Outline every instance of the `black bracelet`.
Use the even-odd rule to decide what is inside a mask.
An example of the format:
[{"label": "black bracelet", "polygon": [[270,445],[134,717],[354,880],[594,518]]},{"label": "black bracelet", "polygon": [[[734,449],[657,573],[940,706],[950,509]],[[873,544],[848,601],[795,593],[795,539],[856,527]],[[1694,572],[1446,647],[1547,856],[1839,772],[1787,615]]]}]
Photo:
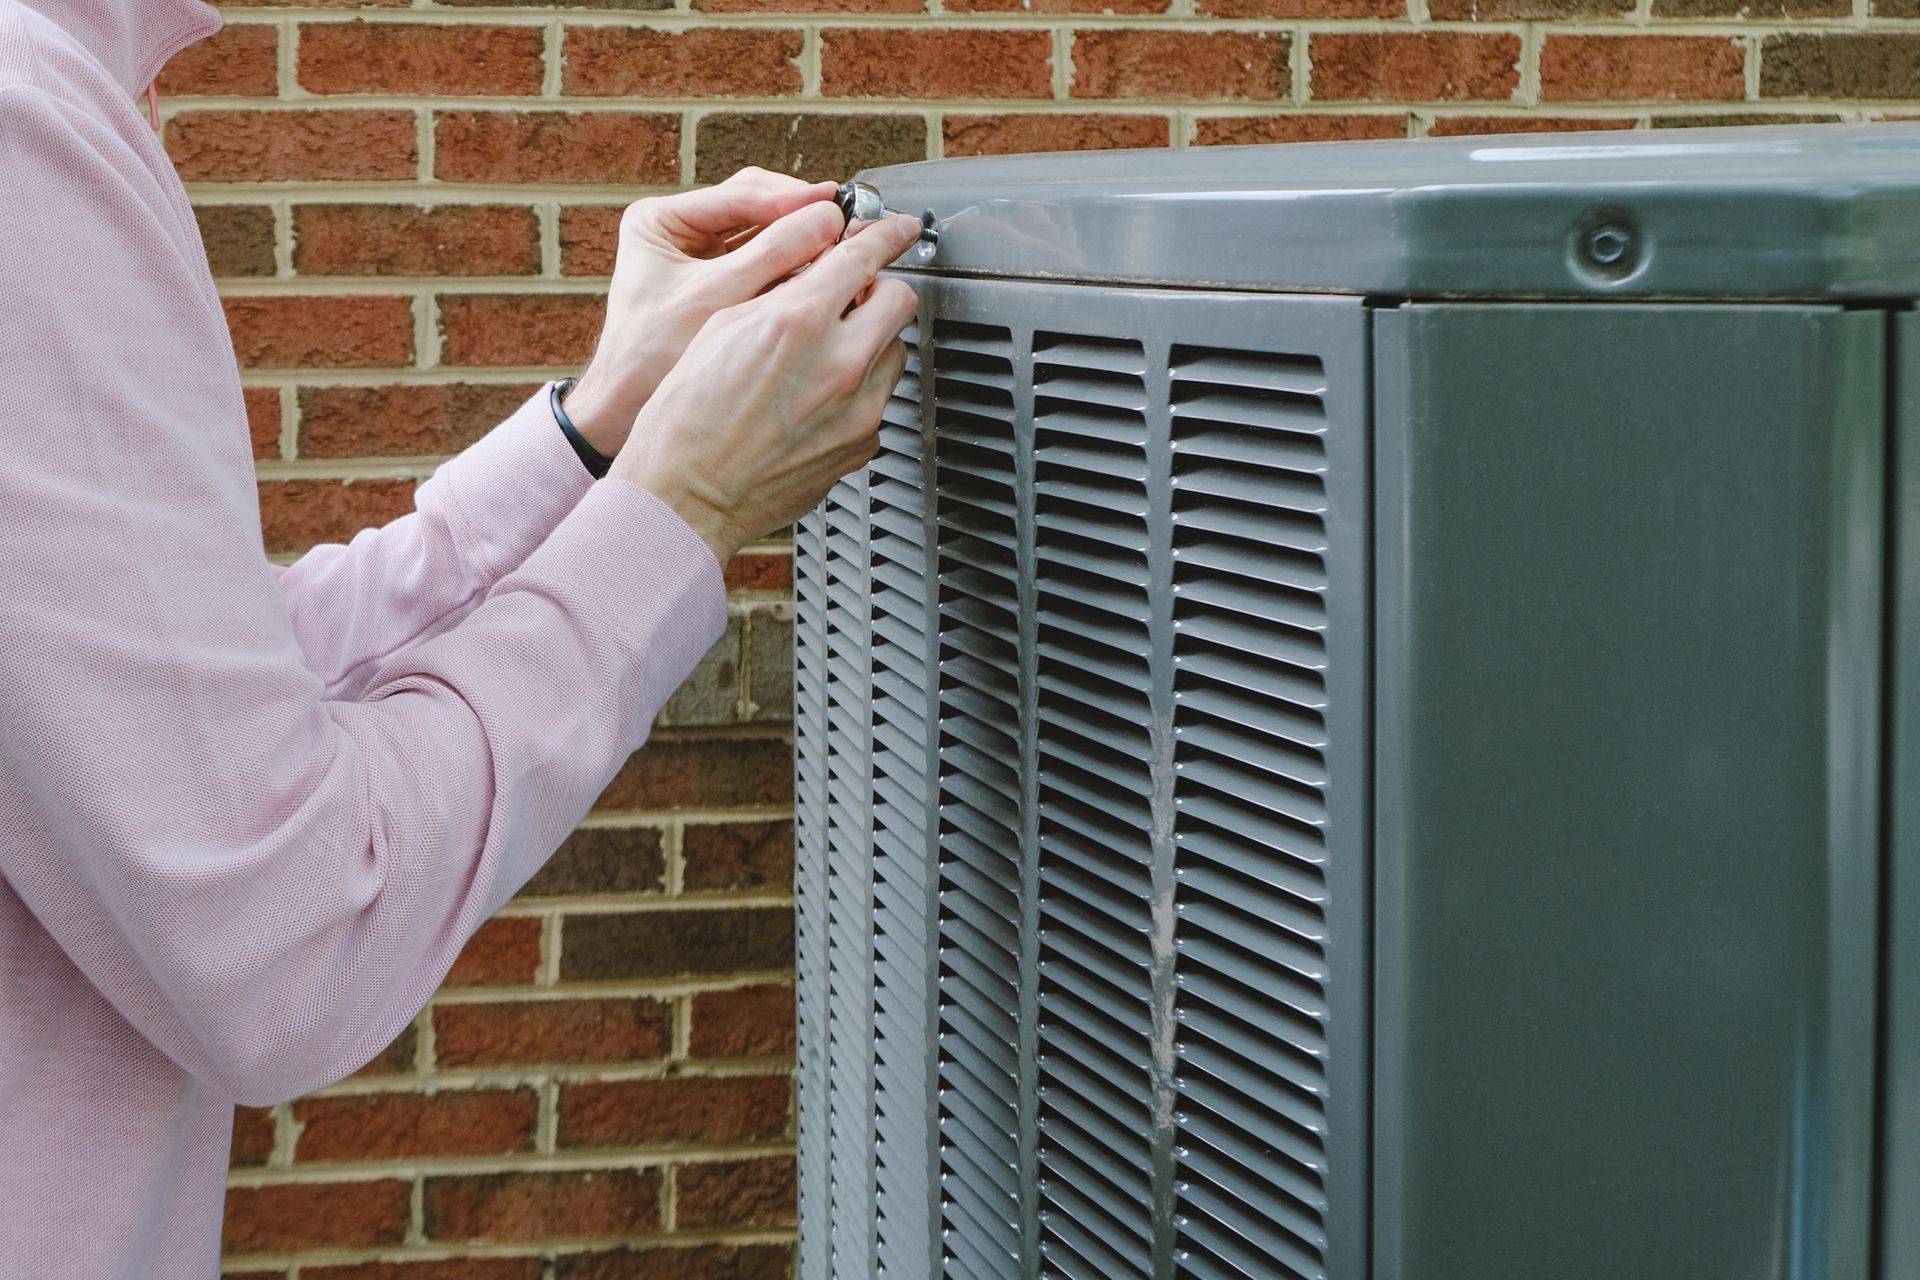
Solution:
[{"label": "black bracelet", "polygon": [[573,424],[562,404],[562,398],[575,384],[576,379],[570,377],[551,384],[550,402],[553,415],[567,440],[587,471],[596,479],[604,477],[612,466],[612,460],[603,455],[589,443]]}]

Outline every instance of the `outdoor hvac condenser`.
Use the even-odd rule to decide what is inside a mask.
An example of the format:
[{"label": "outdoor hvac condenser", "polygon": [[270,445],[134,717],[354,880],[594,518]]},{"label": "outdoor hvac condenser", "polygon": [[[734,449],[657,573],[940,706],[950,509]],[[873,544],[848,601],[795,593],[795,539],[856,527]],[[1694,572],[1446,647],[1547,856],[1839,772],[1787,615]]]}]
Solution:
[{"label": "outdoor hvac condenser", "polygon": [[900,264],[924,301],[878,459],[802,524],[797,541],[801,1280],[1868,1280],[1920,1278],[1920,319],[1920,128],[1868,126],[1621,134],[965,160],[868,173],[892,208],[934,215],[939,249]]}]

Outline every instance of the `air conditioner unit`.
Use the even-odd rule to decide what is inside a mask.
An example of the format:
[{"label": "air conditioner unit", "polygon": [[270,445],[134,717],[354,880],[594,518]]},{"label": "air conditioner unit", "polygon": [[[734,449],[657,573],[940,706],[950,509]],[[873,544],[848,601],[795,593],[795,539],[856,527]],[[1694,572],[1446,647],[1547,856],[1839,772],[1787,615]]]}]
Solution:
[{"label": "air conditioner unit", "polygon": [[1920,665],[1920,128],[1865,126],[1000,158],[905,166],[866,174],[895,208],[935,216],[938,252],[900,265],[924,302],[877,460],[804,521],[797,535],[801,1280],[1813,1280],[1920,1277]]}]

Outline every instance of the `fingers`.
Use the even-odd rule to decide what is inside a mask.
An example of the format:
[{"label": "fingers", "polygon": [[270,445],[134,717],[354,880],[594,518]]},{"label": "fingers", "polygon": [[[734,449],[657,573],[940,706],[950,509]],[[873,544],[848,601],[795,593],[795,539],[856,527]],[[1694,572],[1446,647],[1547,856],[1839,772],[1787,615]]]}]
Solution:
[{"label": "fingers", "polygon": [[848,336],[862,349],[879,351],[891,341],[916,317],[920,299],[912,287],[897,278],[875,281],[871,295],[851,312],[843,323]]},{"label": "fingers", "polygon": [[726,270],[738,280],[737,294],[749,298],[816,259],[836,242],[844,219],[831,203],[811,202],[783,216],[722,259]]},{"label": "fingers", "polygon": [[740,171],[718,185],[658,199],[657,208],[660,215],[680,223],[685,229],[704,235],[715,235],[746,227],[769,224],[805,206],[831,200],[836,187],[830,182],[806,183],[792,177],[752,168]]},{"label": "fingers", "polygon": [[839,314],[889,265],[917,240],[921,230],[919,222],[908,216],[902,215],[871,224],[859,234],[849,237],[821,257],[812,269],[795,284]]}]

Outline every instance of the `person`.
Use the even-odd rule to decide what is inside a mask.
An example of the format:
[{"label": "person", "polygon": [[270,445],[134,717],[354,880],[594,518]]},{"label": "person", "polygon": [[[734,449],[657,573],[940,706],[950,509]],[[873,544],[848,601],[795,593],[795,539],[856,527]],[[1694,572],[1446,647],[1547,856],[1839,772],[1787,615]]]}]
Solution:
[{"label": "person", "polygon": [[604,332],[562,410],[612,469],[596,481],[563,433],[546,390],[433,475],[408,516],[278,569],[263,556],[249,438],[230,340],[184,192],[136,100],[168,58],[220,23],[200,0],[0,0],[0,1277],[202,1280],[216,1273],[232,1107],[283,1101],[351,1073],[407,1027],[475,929],[523,884],[575,826],[724,625],[723,564],[738,547],[794,521],[876,451],[879,413],[907,358],[899,336],[917,306],[910,287],[877,275],[918,233],[908,218],[846,236],[830,188],[759,172],[626,210]]}]

